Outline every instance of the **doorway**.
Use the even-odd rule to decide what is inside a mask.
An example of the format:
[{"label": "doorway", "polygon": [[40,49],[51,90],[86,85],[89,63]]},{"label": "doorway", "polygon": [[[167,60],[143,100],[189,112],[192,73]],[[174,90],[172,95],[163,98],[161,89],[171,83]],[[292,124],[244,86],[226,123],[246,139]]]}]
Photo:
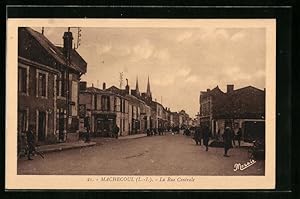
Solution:
[{"label": "doorway", "polygon": [[64,129],[65,125],[64,114],[65,113],[61,112],[59,114],[58,124],[59,136],[59,140],[62,141],[64,140]]},{"label": "doorway", "polygon": [[46,112],[40,111],[39,110],[38,119],[38,141],[40,142],[44,142],[45,140],[46,124]]},{"label": "doorway", "polygon": [[96,127],[95,125],[96,134],[99,136],[103,136],[105,137],[112,136],[112,131],[115,124],[116,126],[116,116],[114,115],[99,115],[95,118],[96,122]]}]

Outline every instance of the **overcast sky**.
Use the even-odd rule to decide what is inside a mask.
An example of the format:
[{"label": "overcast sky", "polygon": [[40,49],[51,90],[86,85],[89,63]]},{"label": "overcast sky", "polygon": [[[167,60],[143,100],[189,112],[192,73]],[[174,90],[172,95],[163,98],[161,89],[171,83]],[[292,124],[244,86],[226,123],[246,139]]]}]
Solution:
[{"label": "overcast sky", "polygon": [[[125,79],[128,78],[130,87],[134,90],[136,78],[138,77],[140,93],[146,91],[147,78],[149,74],[153,99],[156,99],[166,107],[170,107],[172,111],[179,111],[183,108],[193,118],[199,110],[199,96],[201,91],[218,86],[226,93],[226,84],[234,84],[235,89],[251,85],[263,89],[265,86],[265,55],[266,51],[265,28],[211,28],[106,28],[82,28],[81,44],[78,51],[88,64],[87,73],[83,75],[82,80],[87,81],[90,86],[93,82],[96,87],[98,81],[101,88],[104,81],[109,88],[111,85],[119,86],[120,71],[124,73],[124,79],[123,88],[126,83]],[[62,38],[63,33],[68,28],[45,28],[45,35],[55,44],[63,44]],[[77,29],[72,29],[75,43],[77,40]],[[34,28],[40,32],[40,28]]]}]

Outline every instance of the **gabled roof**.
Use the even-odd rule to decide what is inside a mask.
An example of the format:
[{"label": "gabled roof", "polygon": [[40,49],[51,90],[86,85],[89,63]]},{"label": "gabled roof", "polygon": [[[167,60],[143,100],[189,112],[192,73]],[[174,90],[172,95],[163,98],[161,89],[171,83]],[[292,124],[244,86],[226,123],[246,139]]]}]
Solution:
[{"label": "gabled roof", "polygon": [[85,91],[95,93],[101,93],[106,92],[98,88],[94,87],[87,87]]},{"label": "gabled roof", "polygon": [[120,95],[126,96],[124,95],[128,94],[126,92],[126,90],[117,88],[116,86],[112,86],[107,89],[106,90],[116,93]]},{"label": "gabled roof", "polygon": [[[56,46],[51,42],[42,34],[32,29],[33,28],[26,27],[25,29],[43,48],[58,62],[63,65],[67,66],[67,62],[62,50],[62,48]],[[76,51],[77,50],[72,49],[71,54],[71,65],[70,63],[69,67],[77,71],[82,73],[86,73],[87,71],[87,64],[84,60]]]},{"label": "gabled roof", "polygon": [[90,93],[101,94],[108,95],[112,95],[120,97],[124,97],[123,96],[117,93],[110,91],[112,90],[106,90],[108,89],[104,90],[94,87],[87,87],[86,90],[80,92]]},{"label": "gabled roof", "polygon": [[206,96],[211,95],[226,94],[221,90],[220,89],[217,85],[214,89],[206,91],[201,91],[201,95]]},{"label": "gabled roof", "polygon": [[257,91],[264,92],[264,91],[255,87],[251,86],[245,86],[247,87],[240,88],[232,91],[231,93],[234,94],[248,90],[252,90]]}]

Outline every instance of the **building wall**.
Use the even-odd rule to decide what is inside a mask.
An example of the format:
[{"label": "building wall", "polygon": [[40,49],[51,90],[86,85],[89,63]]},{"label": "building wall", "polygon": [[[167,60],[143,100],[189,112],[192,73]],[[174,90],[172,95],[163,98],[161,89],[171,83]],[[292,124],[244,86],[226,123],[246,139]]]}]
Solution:
[{"label": "building wall", "polygon": [[131,103],[128,103],[128,124],[129,128],[128,126],[129,130],[129,134],[133,133],[132,132],[132,117],[133,119],[132,111],[132,107]]},{"label": "building wall", "polygon": [[[105,114],[110,113],[114,113],[116,116],[115,123],[119,128],[119,135],[123,136],[128,135],[130,130],[128,126],[131,126],[131,121],[128,117],[132,117],[131,108],[129,108],[129,104],[127,100],[124,98],[115,94],[111,93],[99,93],[81,92],[79,96],[79,103],[81,104],[85,104],[88,111],[90,108],[92,117],[91,121],[95,121],[95,117],[93,116],[93,112],[101,113]],[[103,96],[107,96],[109,100],[109,110],[102,110],[102,98]],[[92,122],[92,128],[91,126],[92,131],[95,131],[95,122]]]},{"label": "building wall", "polygon": [[[18,97],[18,118],[20,111],[26,112],[25,128],[21,129],[20,128],[18,133],[22,133],[20,131],[28,130],[29,123],[34,126],[37,141],[38,137],[38,126],[39,122],[38,119],[39,111],[45,112],[45,120],[46,118],[45,125],[46,125],[45,132],[45,137],[46,135],[45,141],[40,143],[41,144],[47,143],[51,136],[56,136],[55,133],[55,108],[56,104],[55,97],[55,73],[51,72],[47,70],[43,70],[42,67],[36,68],[38,66],[29,65],[19,60],[18,67],[26,69],[27,73],[27,93],[25,94],[19,92]],[[39,72],[46,75],[46,97],[38,96],[37,93],[38,81],[37,77]],[[20,122],[18,119],[18,124]]]},{"label": "building wall", "polygon": [[[67,66],[61,62],[49,53],[49,47],[47,42],[45,43],[36,41],[38,40],[46,42],[42,36],[38,39],[29,34],[28,30],[24,28],[19,28],[18,31],[18,54],[19,58],[30,60],[29,62],[37,64],[36,68],[30,69],[30,77],[36,73],[35,70],[48,71],[54,72],[58,76],[48,75],[47,88],[49,92],[47,98],[54,98],[52,99],[47,99],[39,100],[35,103],[31,99],[31,103],[38,107],[42,111],[47,109],[46,116],[47,120],[46,124],[52,126],[53,128],[47,130],[47,134],[50,130],[57,136],[58,132],[59,117],[63,118],[64,122],[64,133],[78,133],[68,136],[68,138],[75,137],[73,138],[78,139],[79,120],[78,119],[78,92],[79,72],[74,70],[70,69],[69,82],[67,82],[66,74]],[[72,103],[69,107],[66,102],[66,98],[59,95],[55,92],[62,89],[59,81],[61,76],[65,77],[64,81],[65,85],[69,84],[69,98]],[[30,78],[28,84],[31,87],[35,87],[35,90],[30,90],[30,96],[36,95],[36,83],[34,78]],[[55,48],[53,45],[50,49],[50,50],[55,51],[51,48]],[[70,117],[66,117],[68,112]],[[28,114],[32,115],[30,110]],[[50,107],[49,103],[53,103]],[[64,136],[64,141],[67,136]],[[80,63],[86,64],[85,62]]]},{"label": "building wall", "polygon": [[[259,119],[264,118],[265,110],[265,92],[250,86],[235,90],[230,92],[224,93],[218,89],[214,89],[214,92],[200,94],[200,125],[209,125],[212,131],[212,135],[216,135],[220,129],[221,133],[223,132],[224,126],[228,124],[232,127],[234,126],[232,121],[239,121],[246,118]],[[237,125],[241,127],[241,124]],[[237,131],[237,129],[234,130]]]}]

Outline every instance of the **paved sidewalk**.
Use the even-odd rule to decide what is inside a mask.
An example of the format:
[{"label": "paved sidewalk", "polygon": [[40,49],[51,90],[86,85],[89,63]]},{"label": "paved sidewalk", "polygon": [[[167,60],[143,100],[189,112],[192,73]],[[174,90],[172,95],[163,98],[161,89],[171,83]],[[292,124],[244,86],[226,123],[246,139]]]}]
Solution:
[{"label": "paved sidewalk", "polygon": [[91,142],[89,142],[87,143],[82,140],[80,140],[76,142],[70,142],[47,145],[43,145],[36,148],[40,152],[45,153],[61,151],[65,150],[78,148],[87,147],[93,146],[97,144],[103,144],[103,142],[107,142],[111,141],[118,140],[135,139],[145,137],[148,135],[146,134],[134,134],[136,135],[121,136],[117,139],[113,138],[107,138],[103,137],[91,138]]},{"label": "paved sidewalk", "polygon": [[133,139],[145,137],[148,135],[146,134],[142,133],[144,134],[137,134],[133,135],[121,136],[117,138],[121,140],[126,139]]},{"label": "paved sidewalk", "polygon": [[130,135],[124,136],[119,136],[118,139],[110,137],[93,137],[92,136],[91,141],[96,142],[96,145],[102,145],[108,142],[114,142],[122,140],[134,139],[146,137],[148,135],[143,133],[141,134]]},{"label": "paved sidewalk", "polygon": [[55,152],[65,150],[77,148],[87,147],[96,145],[96,142],[91,142],[85,143],[85,142],[81,140],[77,142],[73,142],[67,143],[69,142],[63,143],[54,144],[48,145],[44,145],[37,147],[37,150],[40,152],[44,153]]},{"label": "paved sidewalk", "polygon": [[[219,140],[212,139],[210,140],[209,141],[209,146],[214,147],[223,147],[223,143],[224,145],[223,141]],[[243,148],[247,148],[253,146],[253,143],[252,143],[241,141],[240,143],[240,147]],[[232,147],[236,148],[238,146],[238,142],[236,140],[235,142],[235,146]]]}]

